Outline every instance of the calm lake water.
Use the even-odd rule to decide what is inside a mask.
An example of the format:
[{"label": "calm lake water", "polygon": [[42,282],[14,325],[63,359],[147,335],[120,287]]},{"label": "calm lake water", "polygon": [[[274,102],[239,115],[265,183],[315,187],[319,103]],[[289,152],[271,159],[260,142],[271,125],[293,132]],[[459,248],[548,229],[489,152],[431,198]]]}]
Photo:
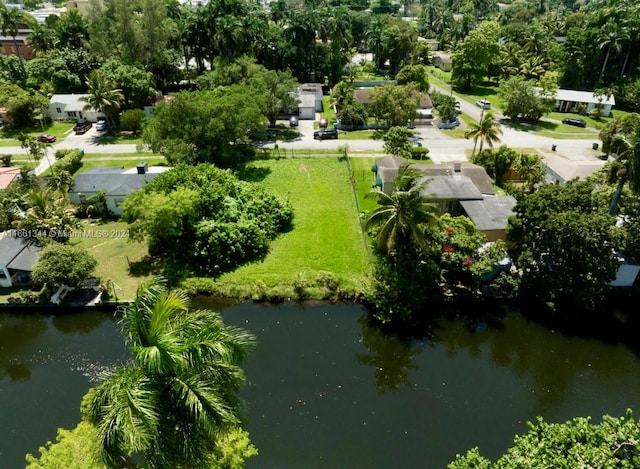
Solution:
[{"label": "calm lake water", "polygon": [[[243,304],[222,308],[225,322],[253,331],[259,343],[245,366],[247,385],[242,394],[248,406],[247,427],[260,455],[247,461],[247,468],[370,468],[411,467],[444,468],[456,455],[478,445],[484,455],[494,459],[512,444],[513,434],[526,431],[526,421],[541,415],[550,421],[565,421],[577,415],[592,415],[597,422],[602,414],[622,415],[627,408],[640,409],[640,359],[625,346],[566,336],[541,327],[514,313],[490,324],[456,320],[440,321],[429,339],[408,343],[367,326],[364,309],[355,305],[306,304],[261,305]],[[127,359],[117,325],[109,313],[86,313],[60,317],[0,315],[0,469],[24,468],[24,456],[55,436],[57,427],[71,428],[78,421],[80,400],[99,370]]]}]

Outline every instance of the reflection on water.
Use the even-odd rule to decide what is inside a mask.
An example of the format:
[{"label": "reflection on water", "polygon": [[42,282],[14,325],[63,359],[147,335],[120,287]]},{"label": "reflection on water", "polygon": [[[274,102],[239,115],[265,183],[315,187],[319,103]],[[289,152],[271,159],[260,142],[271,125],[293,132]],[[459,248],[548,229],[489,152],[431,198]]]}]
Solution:
[{"label": "reflection on water", "polygon": [[120,332],[110,313],[100,312],[85,312],[56,317],[34,314],[13,315],[4,313],[0,314],[0,404],[2,411],[0,418],[0,467],[10,469],[24,467],[26,453],[37,454],[38,447],[55,438],[58,427],[72,428],[79,420],[81,399],[98,375],[103,371],[127,359]]},{"label": "reflection on water", "polygon": [[[241,393],[247,404],[247,427],[260,454],[248,461],[247,468],[331,468],[354,467],[378,468],[403,467],[443,468],[458,454],[478,445],[483,453],[494,459],[511,445],[514,434],[526,431],[526,421],[541,415],[550,421],[565,421],[578,415],[622,415],[627,407],[640,411],[640,359],[625,346],[567,336],[535,325],[519,315],[496,309],[487,315],[437,321],[429,330],[428,339],[416,342],[383,333],[367,321],[365,309],[357,305],[327,304],[259,304],[219,305],[202,298],[195,306],[222,310],[226,323],[251,330],[257,337],[257,346],[244,366],[248,383]],[[99,373],[129,359],[117,325],[109,313],[87,313],[56,317],[0,315],[0,468],[24,468],[24,454],[54,438],[58,427],[70,428],[78,421],[80,400]]]},{"label": "reflection on water", "polygon": [[419,368],[414,359],[422,352],[423,348],[417,343],[392,334],[384,334],[380,328],[372,326],[367,316],[363,314],[358,318],[358,322],[361,326],[362,343],[366,349],[366,353],[355,353],[355,359],[358,363],[372,367],[375,372],[375,385],[378,393],[383,394],[387,392],[398,392],[401,388],[411,386],[409,379],[409,371],[417,371]]}]

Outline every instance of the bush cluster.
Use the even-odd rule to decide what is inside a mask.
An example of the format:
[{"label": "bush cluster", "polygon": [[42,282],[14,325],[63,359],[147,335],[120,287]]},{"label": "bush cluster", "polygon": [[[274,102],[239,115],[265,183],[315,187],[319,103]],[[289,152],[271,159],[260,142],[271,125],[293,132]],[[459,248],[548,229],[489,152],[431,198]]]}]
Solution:
[{"label": "bush cluster", "polygon": [[72,175],[76,173],[82,166],[82,161],[84,154],[83,150],[75,149],[60,149],[55,152],[56,161],[55,166],[56,170],[60,171],[64,171]]},{"label": "bush cluster", "polygon": [[232,269],[243,263],[263,257],[268,251],[269,242],[291,226],[293,212],[290,203],[253,184],[239,180],[233,173],[210,164],[201,164],[196,166],[180,165],[158,176],[125,200],[123,218],[131,224],[132,236],[148,240],[150,254],[170,256],[186,264],[193,273],[217,275]]}]

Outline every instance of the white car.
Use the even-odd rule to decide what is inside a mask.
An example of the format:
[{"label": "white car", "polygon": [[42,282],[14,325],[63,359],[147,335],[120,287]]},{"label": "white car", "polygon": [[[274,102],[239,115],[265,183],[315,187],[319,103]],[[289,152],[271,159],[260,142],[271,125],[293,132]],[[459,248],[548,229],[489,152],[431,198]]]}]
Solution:
[{"label": "white car", "polygon": [[476,103],[477,106],[486,110],[491,108],[491,103],[487,100],[480,100],[476,101]]},{"label": "white car", "polygon": [[96,130],[100,132],[100,131],[104,131],[107,130],[107,124],[106,120],[101,120],[103,119],[99,120],[98,120],[96,124]]}]

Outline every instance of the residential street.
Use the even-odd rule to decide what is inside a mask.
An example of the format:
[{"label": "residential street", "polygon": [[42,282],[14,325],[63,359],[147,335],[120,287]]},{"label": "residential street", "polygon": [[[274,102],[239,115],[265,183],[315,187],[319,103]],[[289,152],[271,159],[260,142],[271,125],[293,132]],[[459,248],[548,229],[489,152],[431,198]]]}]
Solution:
[{"label": "residential street", "polygon": [[[565,165],[570,162],[584,162],[588,167],[601,166],[603,162],[594,157],[599,153],[591,148],[593,143],[602,144],[594,130],[594,139],[554,139],[517,130],[501,125],[503,133],[500,143],[516,148],[538,149],[552,160],[563,161]],[[429,156],[435,163],[466,159],[466,152],[473,148],[473,140],[450,137],[437,128],[437,118],[423,125],[416,126],[415,131],[423,146],[430,150]],[[383,147],[383,140],[353,140],[341,138],[334,140],[313,140],[313,122],[300,120],[298,130],[301,136],[289,142],[277,142],[277,147],[282,150],[309,150],[336,149],[341,146],[348,145],[352,157],[365,156],[368,151],[380,151]],[[60,140],[48,149],[48,157],[43,158],[36,170],[37,175],[43,173],[55,160],[53,155],[55,150],[63,148],[79,148],[88,153],[102,153],[106,154],[133,153],[137,151],[137,144],[109,144],[99,143],[99,134],[93,126],[88,132],[82,135],[76,135],[72,132],[65,138]],[[479,121],[482,112],[480,108],[458,97],[463,112]],[[21,147],[2,147],[0,152],[17,155],[26,153]],[[447,94],[447,90],[432,85],[434,89]],[[274,148],[276,143],[267,143],[263,147]],[[556,152],[551,152],[551,145],[556,145]],[[455,91],[452,96],[457,97]],[[502,116],[497,114],[498,119]]]}]

